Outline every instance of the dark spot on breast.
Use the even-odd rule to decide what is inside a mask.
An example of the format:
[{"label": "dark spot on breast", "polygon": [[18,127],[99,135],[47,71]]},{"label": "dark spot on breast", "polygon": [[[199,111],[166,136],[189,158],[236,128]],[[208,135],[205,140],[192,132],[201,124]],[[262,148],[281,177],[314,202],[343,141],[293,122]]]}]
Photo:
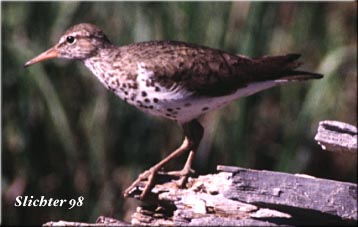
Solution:
[{"label": "dark spot on breast", "polygon": [[159,100],[157,98],[153,98],[153,102],[156,103],[158,103]]},{"label": "dark spot on breast", "polygon": [[176,107],[176,111],[177,109],[178,111],[182,109],[180,107]]},{"label": "dark spot on breast", "polygon": [[128,92],[126,91],[123,92],[125,93],[123,94],[128,95]]},{"label": "dark spot on breast", "polygon": [[117,87],[118,85],[118,81],[116,80],[112,80],[111,83],[112,88],[113,87]]},{"label": "dark spot on breast", "polygon": [[148,94],[144,91],[141,92],[143,93],[141,93],[143,97],[146,97],[147,95]]},{"label": "dark spot on breast", "polygon": [[147,97],[146,99],[145,97],[144,102],[149,103],[150,103],[150,101]]},{"label": "dark spot on breast", "polygon": [[109,84],[109,80],[108,77],[104,77],[104,74],[101,74],[101,77],[105,80],[103,81],[107,84]]},{"label": "dark spot on breast", "polygon": [[153,109],[154,108],[151,104],[149,107],[149,109]]},{"label": "dark spot on breast", "polygon": [[160,88],[156,86],[155,89],[156,92],[159,92],[160,90]]},{"label": "dark spot on breast", "polygon": [[187,107],[191,106],[191,103],[185,103],[185,105],[183,106]]},{"label": "dark spot on breast", "polygon": [[136,89],[138,88],[138,84],[136,83],[131,83],[133,84],[128,84],[129,88]]},{"label": "dark spot on breast", "polygon": [[169,112],[172,112],[174,110],[170,108],[167,108],[168,113]]},{"label": "dark spot on breast", "polygon": [[152,80],[146,80],[145,83],[146,81],[146,86],[149,87],[153,87],[154,85],[154,81]]},{"label": "dark spot on breast", "polygon": [[202,111],[205,111],[209,109],[209,107],[206,107],[202,108]]}]

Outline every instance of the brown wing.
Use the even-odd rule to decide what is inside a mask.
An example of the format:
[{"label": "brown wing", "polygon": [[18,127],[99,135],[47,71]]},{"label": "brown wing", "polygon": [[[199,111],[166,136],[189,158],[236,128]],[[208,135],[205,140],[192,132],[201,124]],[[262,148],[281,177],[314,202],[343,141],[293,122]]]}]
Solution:
[{"label": "brown wing", "polygon": [[319,75],[306,72],[294,71],[300,64],[294,61],[300,56],[295,54],[280,56],[258,58],[254,59],[243,56],[231,54],[219,50],[197,45],[171,41],[154,41],[134,44],[124,47],[123,51],[129,56],[133,62],[143,62],[148,70],[153,71],[157,80],[163,86],[169,88],[176,88],[176,86],[180,86],[199,95],[208,96],[220,96],[229,94],[251,82],[262,81],[295,76],[299,79],[298,75],[304,74],[306,78],[316,77]]}]

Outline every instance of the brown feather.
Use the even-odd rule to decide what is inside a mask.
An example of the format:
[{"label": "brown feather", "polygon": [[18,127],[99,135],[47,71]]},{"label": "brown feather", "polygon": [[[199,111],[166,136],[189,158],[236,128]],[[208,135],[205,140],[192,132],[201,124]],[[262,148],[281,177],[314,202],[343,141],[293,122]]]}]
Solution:
[{"label": "brown feather", "polygon": [[212,96],[220,96],[229,94],[241,87],[244,87],[250,83],[269,80],[281,79],[293,80],[317,78],[323,77],[319,74],[293,70],[302,64],[295,61],[301,56],[298,54],[291,54],[279,56],[256,58],[249,58],[245,56],[232,54],[219,50],[203,46],[174,41],[152,41],[148,42],[136,43],[131,45],[120,47],[116,62],[123,62],[121,69],[128,73],[134,72],[138,62],[144,63],[147,70],[153,71],[156,78],[161,85],[165,87],[170,88],[174,86],[181,86],[190,91],[194,91],[197,95]]}]

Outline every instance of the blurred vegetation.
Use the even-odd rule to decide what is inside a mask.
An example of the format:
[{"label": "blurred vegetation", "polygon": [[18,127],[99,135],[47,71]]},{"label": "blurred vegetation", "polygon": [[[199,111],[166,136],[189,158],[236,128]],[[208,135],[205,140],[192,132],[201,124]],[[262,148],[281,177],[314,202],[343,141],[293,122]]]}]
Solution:
[{"label": "blurred vegetation", "polygon": [[[81,22],[91,22],[102,28],[113,43],[120,45],[149,40],[178,40],[196,43],[250,56],[301,53],[305,69],[325,74],[324,79],[274,88],[235,102],[221,110],[208,114],[201,119],[206,128],[206,132],[194,164],[194,169],[201,174],[214,172],[217,164],[245,166],[244,167],[302,173],[332,179],[357,182],[356,157],[330,153],[321,149],[313,139],[320,120],[337,120],[357,125],[357,15],[355,2],[333,3],[195,2],[2,2],[2,201],[2,224],[13,225],[37,225],[52,220],[95,221],[96,216],[103,215],[128,220],[136,205],[133,199],[122,199],[122,192],[140,172],[153,165],[179,145],[183,137],[181,130],[174,122],[147,115],[126,104],[105,89],[80,62],[65,60],[53,60],[24,69],[22,65],[28,60],[56,43],[59,37],[68,27]],[[69,199],[84,195],[85,201],[82,207],[70,210],[66,207],[39,208],[33,207],[21,208],[13,207],[17,195],[45,196],[60,199]],[[180,169],[183,163],[184,158],[171,164],[170,169]]]}]

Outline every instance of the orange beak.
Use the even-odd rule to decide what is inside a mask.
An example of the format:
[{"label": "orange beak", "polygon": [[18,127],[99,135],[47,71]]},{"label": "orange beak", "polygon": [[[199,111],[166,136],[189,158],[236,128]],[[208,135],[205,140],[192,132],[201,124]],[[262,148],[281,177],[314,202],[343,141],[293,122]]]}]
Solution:
[{"label": "orange beak", "polygon": [[51,59],[58,57],[58,50],[54,47],[53,47],[48,50],[40,54],[32,59],[28,61],[24,64],[24,67],[27,67],[36,63],[41,62],[46,60]]}]

